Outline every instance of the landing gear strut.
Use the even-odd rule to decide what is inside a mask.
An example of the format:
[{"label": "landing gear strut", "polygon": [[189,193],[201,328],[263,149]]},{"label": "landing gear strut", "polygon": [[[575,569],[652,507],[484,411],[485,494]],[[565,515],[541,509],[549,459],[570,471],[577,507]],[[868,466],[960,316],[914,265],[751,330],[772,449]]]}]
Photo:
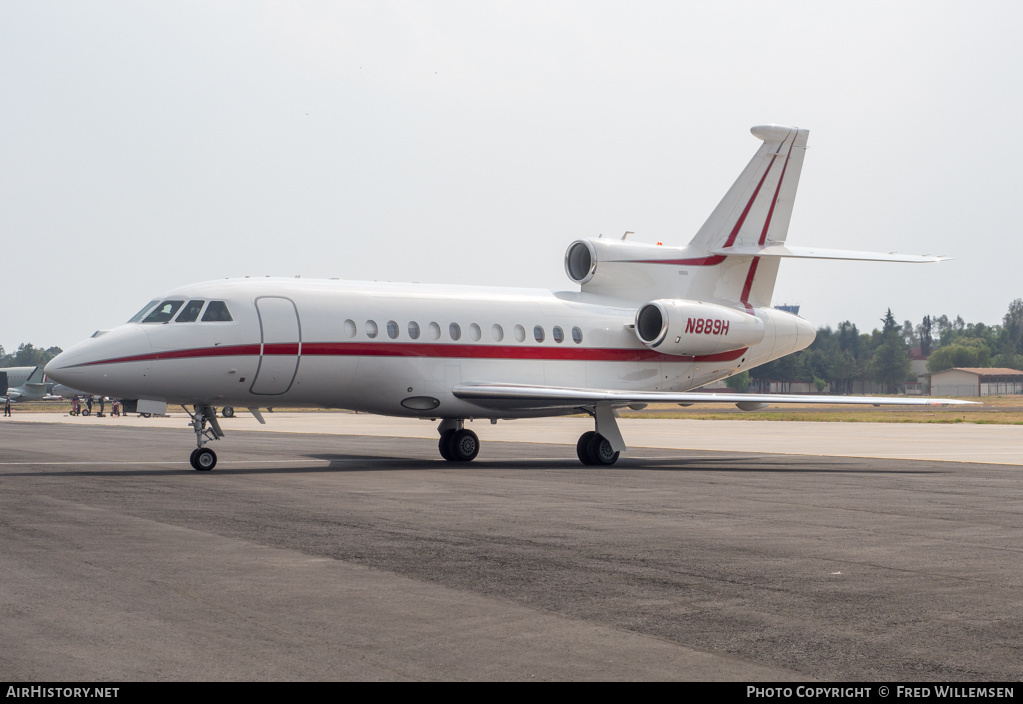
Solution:
[{"label": "landing gear strut", "polygon": [[192,419],[190,424],[195,432],[197,447],[190,455],[190,465],[197,471],[210,471],[215,467],[217,460],[216,454],[212,449],[203,447],[206,443],[218,439],[224,435],[216,417],[216,409],[208,405],[195,405],[193,414],[183,407]]},{"label": "landing gear strut", "polygon": [[438,448],[441,455],[445,460],[455,462],[465,462],[473,460],[479,454],[480,444],[478,437],[474,432],[463,427],[464,420],[444,419],[437,428],[440,436]]}]

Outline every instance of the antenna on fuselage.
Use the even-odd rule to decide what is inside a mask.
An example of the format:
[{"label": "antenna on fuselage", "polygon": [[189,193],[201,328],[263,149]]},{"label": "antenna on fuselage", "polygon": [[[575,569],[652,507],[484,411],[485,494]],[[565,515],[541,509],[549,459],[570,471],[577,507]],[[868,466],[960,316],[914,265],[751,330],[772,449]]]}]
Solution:
[{"label": "antenna on fuselage", "polygon": [[626,240],[627,236],[635,233],[632,231],[626,231],[623,235],[621,239],[622,241]]}]

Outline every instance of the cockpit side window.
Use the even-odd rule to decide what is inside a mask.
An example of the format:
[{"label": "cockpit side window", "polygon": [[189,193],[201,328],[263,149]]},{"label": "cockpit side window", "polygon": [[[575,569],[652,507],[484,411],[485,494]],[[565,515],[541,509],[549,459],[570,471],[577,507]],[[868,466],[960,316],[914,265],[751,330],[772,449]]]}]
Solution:
[{"label": "cockpit side window", "polygon": [[190,300],[185,306],[175,320],[176,323],[189,322],[194,322],[197,320],[200,313],[205,302],[204,300]]},{"label": "cockpit side window", "polygon": [[147,316],[142,321],[142,323],[163,323],[172,319],[174,315],[183,304],[184,300],[168,300],[162,302]]},{"label": "cockpit side window", "polygon": [[217,322],[232,321],[233,319],[226,305],[223,301],[211,301],[207,307],[202,319],[203,322]]},{"label": "cockpit side window", "polygon": [[135,315],[127,322],[130,323],[139,323],[160,301],[157,299],[149,302]]}]

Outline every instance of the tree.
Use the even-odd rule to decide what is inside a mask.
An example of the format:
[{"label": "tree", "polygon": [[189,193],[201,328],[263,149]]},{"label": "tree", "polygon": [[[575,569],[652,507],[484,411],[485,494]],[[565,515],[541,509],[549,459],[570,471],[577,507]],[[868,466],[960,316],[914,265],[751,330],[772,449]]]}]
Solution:
[{"label": "tree", "polygon": [[878,383],[883,385],[887,393],[896,393],[905,382],[909,379],[911,371],[911,362],[906,350],[904,343],[901,339],[890,339],[881,344],[874,352],[869,365],[869,370],[871,378]]},{"label": "tree", "polygon": [[726,378],[725,383],[728,388],[735,390],[741,393],[745,393],[749,388],[751,384],[751,379],[748,371],[743,371],[743,372]]},{"label": "tree", "polygon": [[851,394],[853,382],[862,376],[862,370],[851,352],[842,349],[837,355],[833,356],[829,370],[829,376],[832,381],[832,392]]},{"label": "tree", "polygon": [[902,331],[896,322],[894,317],[889,307],[882,321],[883,325],[881,333],[887,339],[894,334]]},{"label": "tree", "polygon": [[54,357],[62,352],[61,348],[54,346],[44,350],[37,348],[30,343],[23,343],[19,345],[17,352],[13,353],[7,354],[2,346],[0,346],[0,366],[8,367],[11,366],[40,366],[44,365]]},{"label": "tree", "polygon": [[911,363],[905,341],[902,336],[902,328],[896,322],[889,308],[886,314],[882,319],[883,327],[878,337],[878,344],[868,366],[869,374],[877,383],[882,384],[888,393],[895,393],[909,379],[911,371]]},{"label": "tree", "polygon": [[948,369],[960,367],[976,368],[989,366],[991,359],[991,349],[984,340],[977,338],[969,338],[963,337],[950,344],[938,348],[928,359],[927,368],[929,372],[934,373]]},{"label": "tree", "polygon": [[1003,327],[1005,331],[1007,347],[1006,352],[1014,354],[1019,354],[1023,353],[1023,299],[1015,299],[1009,306],[1008,311],[1003,319]]},{"label": "tree", "polygon": [[908,347],[913,348],[919,344],[919,339],[915,329],[911,321],[905,320],[902,329],[902,336]]},{"label": "tree", "polygon": [[917,328],[917,335],[920,342],[920,346],[921,354],[926,358],[931,354],[933,341],[931,335],[932,323],[929,315],[924,317],[921,323]]}]

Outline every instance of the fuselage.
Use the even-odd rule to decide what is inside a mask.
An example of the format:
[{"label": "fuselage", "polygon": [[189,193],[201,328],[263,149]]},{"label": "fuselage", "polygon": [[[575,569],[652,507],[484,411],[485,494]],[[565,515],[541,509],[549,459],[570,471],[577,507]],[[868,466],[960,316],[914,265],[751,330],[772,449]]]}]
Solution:
[{"label": "fuselage", "polygon": [[[772,309],[756,309],[768,332],[762,342],[749,347],[695,356],[668,355],[646,347],[634,333],[635,314],[641,303],[583,293],[522,289],[269,278],[224,280],[181,287],[153,301],[156,312],[88,339],[57,356],[46,368],[49,376],[68,386],[113,397],[161,400],[173,404],[201,404],[258,407],[319,406],[391,415],[464,418],[493,416],[451,394],[452,387],[463,382],[488,382],[618,390],[681,391],[692,389],[806,347],[815,336],[811,325],[798,317]],[[230,314],[212,315],[215,301]]]}]

